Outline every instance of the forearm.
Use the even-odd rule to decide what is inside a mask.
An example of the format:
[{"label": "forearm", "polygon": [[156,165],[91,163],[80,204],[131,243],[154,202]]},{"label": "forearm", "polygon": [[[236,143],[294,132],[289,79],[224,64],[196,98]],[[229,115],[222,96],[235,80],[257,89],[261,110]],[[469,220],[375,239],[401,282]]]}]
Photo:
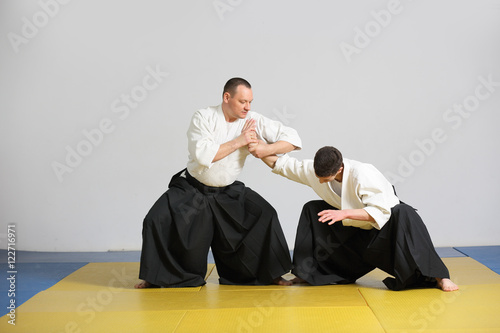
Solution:
[{"label": "forearm", "polygon": [[278,158],[278,156],[274,155],[268,155],[270,156],[263,157],[261,160],[272,169],[274,168],[276,161]]},{"label": "forearm", "polygon": [[343,210],[325,210],[318,213],[319,218],[318,221],[324,223],[330,221],[328,224],[331,225],[336,222],[348,219],[363,221],[375,222],[372,216],[367,213],[365,209],[347,209]]},{"label": "forearm", "polygon": [[251,119],[247,119],[244,125],[240,135],[236,138],[223,144],[221,144],[212,162],[213,163],[218,161],[224,158],[238,149],[249,144],[257,143],[258,141],[255,134],[255,120]]},{"label": "forearm", "polygon": [[362,221],[366,221],[375,222],[375,219],[370,215],[369,215],[367,211],[363,209],[345,209],[347,210],[342,210],[343,214],[345,217],[342,219],[349,219]]},{"label": "forearm", "polygon": [[236,139],[232,140],[220,145],[219,149],[212,162],[213,163],[219,161],[243,146],[237,137]]},{"label": "forearm", "polygon": [[277,141],[277,142],[270,144],[268,144],[269,152],[270,155],[283,154],[287,153],[297,148],[292,144],[286,141]]},{"label": "forearm", "polygon": [[[292,144],[288,142],[284,141],[278,141],[274,143],[269,144],[262,140],[259,140],[258,144],[249,145],[249,150],[251,154],[260,159],[262,159],[269,156],[273,156],[279,154],[283,154],[291,151],[297,148]],[[273,167],[265,161],[264,162],[273,169]]]}]

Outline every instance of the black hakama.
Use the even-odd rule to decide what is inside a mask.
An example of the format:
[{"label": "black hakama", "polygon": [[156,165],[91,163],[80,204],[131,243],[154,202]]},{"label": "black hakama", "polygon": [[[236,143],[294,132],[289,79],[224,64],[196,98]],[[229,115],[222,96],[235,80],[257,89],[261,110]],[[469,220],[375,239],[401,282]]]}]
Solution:
[{"label": "black hakama", "polygon": [[182,171],[172,178],[168,189],[151,208],[143,222],[143,242],[139,278],[154,285],[166,287],[190,287],[204,285],[207,268],[207,257],[210,246],[213,253],[221,284],[256,285],[272,284],[274,280],[291,270],[291,260],[288,247],[275,210],[265,199],[239,181],[225,187],[211,187],[203,185],[186,172],[186,178],[180,176]]},{"label": "black hakama", "polygon": [[426,227],[414,208],[406,204],[401,203],[392,208],[390,220],[380,230],[374,229],[366,230],[355,227],[342,225],[340,221],[330,225],[318,221],[318,213],[323,210],[330,209],[337,209],[321,200],[308,202],[304,207],[300,217],[293,256],[293,268],[292,273],[313,285],[354,283],[357,279],[374,269],[378,268],[393,276],[386,278],[383,282],[389,289],[394,290],[424,286],[433,286],[436,282],[435,277],[444,278],[449,278],[448,270],[436,252]]}]

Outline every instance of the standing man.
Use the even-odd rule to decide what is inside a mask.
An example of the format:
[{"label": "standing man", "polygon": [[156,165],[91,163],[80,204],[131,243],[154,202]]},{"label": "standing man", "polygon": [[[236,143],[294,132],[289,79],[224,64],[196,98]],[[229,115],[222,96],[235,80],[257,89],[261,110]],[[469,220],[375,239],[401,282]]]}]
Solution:
[{"label": "standing man", "polygon": [[341,153],[335,147],[322,147],[316,154],[313,160],[299,161],[286,155],[280,157],[270,156],[263,158],[264,162],[273,168],[273,172],[295,181],[311,187],[323,200],[311,201],[304,205],[300,218],[295,243],[292,273],[298,277],[293,282],[306,282],[313,285],[352,283],[376,267],[395,277],[384,279],[384,284],[391,290],[425,286],[437,286],[445,291],[453,291],[459,288],[449,278],[448,270],[436,252],[424,223],[414,208],[399,201],[391,184],[373,165],[343,158]]},{"label": "standing man", "polygon": [[292,283],[281,277],[291,269],[291,261],[287,244],[275,210],[265,199],[236,179],[243,167],[245,160],[250,153],[248,145],[263,142],[250,150],[258,157],[285,153],[301,148],[301,141],[296,131],[250,110],[253,97],[250,83],[241,78],[232,78],[224,86],[221,105],[200,110],[195,113],[187,133],[189,157],[186,169],[173,176],[168,189],[151,208],[143,223],[143,242],[139,276],[143,281],[137,284],[135,288],[160,287],[190,287],[204,285],[207,268],[207,255],[211,246],[221,284],[257,285],[276,284],[288,285]]}]

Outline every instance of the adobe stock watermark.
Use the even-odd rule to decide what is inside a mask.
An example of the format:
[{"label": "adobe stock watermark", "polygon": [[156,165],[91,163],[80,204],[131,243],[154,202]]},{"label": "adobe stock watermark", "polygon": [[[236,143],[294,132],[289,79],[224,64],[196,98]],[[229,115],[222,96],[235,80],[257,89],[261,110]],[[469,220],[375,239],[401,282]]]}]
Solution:
[{"label": "adobe stock watermark", "polygon": [[394,185],[404,182],[409,177],[413,175],[417,167],[422,166],[430,156],[436,152],[439,145],[445,142],[448,138],[447,131],[454,130],[458,130],[462,125],[465,119],[469,118],[477,111],[481,104],[492,96],[500,85],[500,81],[494,81],[492,73],[485,77],[480,75],[477,79],[479,83],[475,88],[474,92],[464,98],[460,103],[456,103],[442,114],[442,119],[449,128],[441,127],[437,127],[433,129],[428,137],[413,141],[416,147],[406,156],[398,156],[399,163],[396,172],[388,172],[384,173],[387,179]]},{"label": "adobe stock watermark", "polygon": [[121,292],[125,289],[130,289],[131,281],[136,277],[135,273],[132,275],[127,273],[125,267],[122,267],[121,272],[115,269],[111,271],[112,278],[108,281],[107,285],[92,295],[87,295],[85,300],[78,304],[75,312],[79,318],[78,320],[72,320],[67,322],[61,332],[83,332],[88,330],[82,329],[87,326],[97,317],[99,313],[103,312],[107,306],[113,302],[116,293]]},{"label": "adobe stock watermark", "polygon": [[21,24],[20,33],[11,32],[7,33],[7,37],[15,53],[19,53],[21,45],[27,44],[38,35],[40,30],[47,26],[50,21],[58,15],[62,6],[68,4],[72,0],[39,0],[38,3],[39,9],[31,17],[31,19],[24,16],[21,19]]},{"label": "adobe stock watermark", "polygon": [[233,10],[242,4],[243,0],[214,0],[212,4],[218,16],[221,21],[224,21],[225,17],[226,14],[230,12],[235,11]]},{"label": "adobe stock watermark", "polygon": [[354,32],[352,43],[349,43],[342,41],[339,46],[347,62],[351,64],[353,56],[361,53],[374,39],[380,35],[382,31],[390,25],[394,17],[402,13],[404,8],[401,4],[399,0],[390,0],[387,4],[386,9],[377,10],[372,10],[370,13],[372,19],[364,24],[363,28],[361,28],[357,25],[353,28]]},{"label": "adobe stock watermark", "polygon": [[16,282],[17,278],[16,249],[16,239],[17,235],[16,230],[16,224],[8,224],[7,229],[7,266],[7,280],[9,286],[7,290],[7,295],[9,300],[7,308],[10,312],[6,315],[9,318],[8,323],[11,325],[16,325],[16,310],[18,305],[16,302]]},{"label": "adobe stock watermark", "polygon": [[312,273],[313,273],[317,270],[320,263],[328,260],[336,248],[338,248],[338,244],[332,241],[332,235],[327,235],[326,241],[321,237],[316,237],[315,247],[313,252],[313,256],[308,257],[303,259],[296,267],[297,272],[300,277],[304,279],[308,279]]},{"label": "adobe stock watermark", "polygon": [[188,202],[185,201],[185,198],[180,197],[174,198],[171,204],[172,207],[177,207],[185,224],[188,225],[195,221],[197,217],[201,213],[205,213],[207,205],[207,200],[205,196],[199,192],[197,192],[191,197],[190,197]]},{"label": "adobe stock watermark", "polygon": [[[96,127],[89,129],[83,129],[81,132],[82,139],[73,146],[65,145],[66,155],[62,162],[54,161],[51,164],[52,169],[59,182],[63,182],[65,175],[73,172],[77,167],[81,165],[85,158],[89,157],[96,147],[100,146],[103,142],[106,136],[112,133],[116,128],[116,121],[104,116],[98,123]],[[145,69],[146,73],[142,79],[140,84],[133,86],[129,93],[123,93],[110,104],[111,112],[117,115],[118,119],[122,121],[126,120],[130,115],[132,110],[137,109],[141,103],[146,99],[153,90],[157,89],[169,74],[161,70],[159,64],[155,68],[148,66]]]},{"label": "adobe stock watermark", "polygon": [[270,293],[269,298],[261,302],[254,301],[253,303],[255,307],[255,309],[246,315],[237,317],[237,327],[236,332],[241,333],[250,333],[257,329],[261,328],[264,324],[266,319],[270,318],[273,314],[276,308],[283,304],[286,304],[287,296],[285,292],[281,290],[275,290]]},{"label": "adobe stock watermark", "polygon": [[[451,292],[441,292],[440,298],[434,298],[425,306],[420,306],[410,315],[408,319],[411,326],[418,332],[423,332],[428,329],[430,324],[436,321],[442,314],[446,312],[448,305],[454,303],[458,297],[462,295],[462,291],[467,289],[467,286],[461,286],[462,289]],[[404,333],[407,331],[403,331]]]},{"label": "adobe stock watermark", "polygon": [[280,122],[286,126],[288,126],[291,124],[292,120],[296,118],[296,115],[287,111],[287,106],[283,106],[282,110],[276,109],[278,108],[273,108],[272,112],[272,116],[270,116],[270,119],[279,121]]}]

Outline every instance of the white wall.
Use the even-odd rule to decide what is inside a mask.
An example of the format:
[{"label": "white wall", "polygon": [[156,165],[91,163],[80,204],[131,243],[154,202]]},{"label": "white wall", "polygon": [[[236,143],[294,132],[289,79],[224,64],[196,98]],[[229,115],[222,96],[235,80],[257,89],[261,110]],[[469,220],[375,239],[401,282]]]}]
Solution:
[{"label": "white wall", "polygon": [[[334,145],[350,158],[372,163],[394,181],[401,199],[419,209],[437,246],[490,245],[499,244],[500,224],[496,215],[499,180],[500,35],[500,0],[394,1],[249,1],[239,0],[151,1],[10,0],[0,3],[0,228],[1,248],[6,248],[7,224],[16,224],[16,248],[20,250],[58,251],[140,250],[142,221],[149,208],[166,189],[171,176],[185,166],[187,155],[185,132],[194,110],[219,103],[223,84],[232,76],[246,77],[254,86],[254,110],[298,129],[305,148],[294,156],[308,159],[323,145]],[[317,197],[310,189],[273,174],[261,161],[250,159],[240,179],[268,199],[278,212],[291,249],[302,204]],[[87,156],[71,156],[70,149]]]}]

